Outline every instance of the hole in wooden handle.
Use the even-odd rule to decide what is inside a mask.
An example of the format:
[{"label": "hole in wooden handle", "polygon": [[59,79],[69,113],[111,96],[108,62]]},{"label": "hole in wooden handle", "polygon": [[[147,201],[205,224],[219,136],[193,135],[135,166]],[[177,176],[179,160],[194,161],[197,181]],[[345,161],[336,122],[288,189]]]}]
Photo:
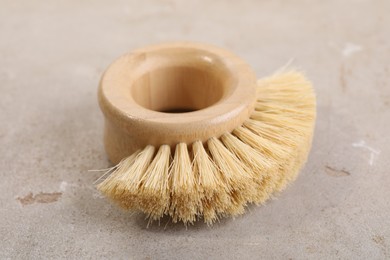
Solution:
[{"label": "hole in wooden handle", "polygon": [[233,54],[223,49],[208,45],[189,43],[172,43],[148,47],[134,51],[119,58],[108,68],[101,79],[98,96],[100,106],[105,116],[105,147],[110,158],[114,163],[149,144],[156,146],[167,144],[173,147],[178,143],[182,142],[190,144],[198,140],[204,142],[213,137],[218,137],[226,132],[230,132],[248,119],[253,110],[255,98],[256,77],[250,66]]}]

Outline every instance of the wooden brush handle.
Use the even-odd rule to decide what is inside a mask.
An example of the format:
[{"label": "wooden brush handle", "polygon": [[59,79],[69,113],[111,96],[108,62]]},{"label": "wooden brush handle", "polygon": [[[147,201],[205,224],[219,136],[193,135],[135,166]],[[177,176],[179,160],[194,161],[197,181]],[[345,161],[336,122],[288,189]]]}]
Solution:
[{"label": "wooden brush handle", "polygon": [[212,137],[218,137],[226,132],[230,132],[248,119],[254,108],[256,84],[256,77],[250,66],[233,54],[223,49],[208,45],[189,43],[172,43],[148,47],[136,50],[117,59],[104,73],[101,80],[98,95],[100,107],[105,116],[105,148],[112,163],[118,163],[121,159],[150,144],[158,147],[163,144],[167,144],[173,147],[178,143],[182,142],[190,144],[197,140],[204,142]]}]

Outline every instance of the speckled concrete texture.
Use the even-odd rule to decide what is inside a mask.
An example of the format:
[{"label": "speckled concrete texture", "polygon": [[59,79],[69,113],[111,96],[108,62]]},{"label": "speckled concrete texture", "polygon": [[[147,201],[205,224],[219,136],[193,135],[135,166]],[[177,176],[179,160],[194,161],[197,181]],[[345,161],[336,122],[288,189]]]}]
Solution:
[{"label": "speckled concrete texture", "polygon": [[[0,259],[250,259],[390,259],[390,174],[389,170],[390,138],[390,2],[385,0],[305,1],[176,1],[172,0],[148,1],[44,1],[0,0]],[[209,43],[230,49],[251,64],[259,77],[266,76],[293,59],[293,66],[304,69],[314,84],[318,98],[318,117],[313,146],[308,163],[295,183],[279,196],[262,207],[250,207],[247,214],[239,218],[223,220],[211,228],[201,223],[187,228],[162,221],[161,226],[155,225],[148,228],[143,216],[122,211],[102,197],[95,189],[93,183],[101,174],[87,170],[110,167],[102,143],[103,119],[97,104],[96,92],[99,79],[106,66],[118,56],[136,47],[172,40],[188,40]]]}]

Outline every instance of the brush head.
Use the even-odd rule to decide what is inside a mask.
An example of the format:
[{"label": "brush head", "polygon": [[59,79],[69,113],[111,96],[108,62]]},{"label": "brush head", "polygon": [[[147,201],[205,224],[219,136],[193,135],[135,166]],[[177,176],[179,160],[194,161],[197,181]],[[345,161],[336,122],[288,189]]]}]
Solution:
[{"label": "brush head", "polygon": [[[176,120],[184,117],[186,122],[196,123],[202,113],[213,110],[216,106],[223,107],[227,103],[225,112],[235,108],[239,111],[247,111],[234,119],[229,117],[216,120],[210,127],[221,124],[217,132],[207,131],[207,124],[198,125],[197,131],[201,131],[202,138],[197,135],[191,135],[195,139],[178,140],[174,146],[171,134],[167,137],[170,141],[165,144],[152,145],[148,144],[141,147],[134,145],[138,150],[119,162],[113,172],[97,186],[100,191],[124,208],[143,211],[151,221],[159,219],[165,215],[169,215],[173,222],[193,223],[201,218],[210,225],[222,217],[241,215],[249,203],[262,204],[274,194],[284,189],[288,183],[294,180],[307,158],[310,149],[316,113],[315,97],[311,85],[301,73],[294,71],[276,73],[272,76],[259,80],[253,92],[253,104],[247,95],[250,91],[245,92],[244,106],[240,106],[240,102],[228,103],[229,98],[221,99],[216,105],[190,113],[174,114]],[[118,126],[108,132],[113,135],[117,131],[126,132]],[[166,114],[153,111],[159,120],[165,121],[157,115]],[[153,133],[148,132],[148,136],[142,138],[152,137]],[[229,127],[225,124],[225,120],[229,121]]]}]

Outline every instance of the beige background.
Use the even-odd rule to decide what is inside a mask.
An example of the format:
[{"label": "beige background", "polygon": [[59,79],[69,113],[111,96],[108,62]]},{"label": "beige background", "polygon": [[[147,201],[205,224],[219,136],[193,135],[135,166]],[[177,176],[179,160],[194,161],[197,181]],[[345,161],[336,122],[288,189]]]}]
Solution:
[{"label": "beige background", "polygon": [[[0,0],[0,258],[28,259],[47,258],[176,259],[390,259],[390,174],[389,170],[390,90],[390,2],[386,0],[312,1],[167,1],[42,1]],[[119,55],[136,47],[172,40],[191,40],[215,44],[230,49],[251,64],[259,77],[268,75],[293,58],[293,65],[304,70],[313,82],[318,96],[318,118],[313,147],[308,163],[295,183],[276,199],[261,207],[251,207],[247,214],[234,220],[225,220],[211,228],[200,223],[186,229],[181,225],[153,226],[148,229],[142,215],[131,215],[117,208],[101,197],[92,184],[99,174],[87,170],[109,167],[102,143],[102,117],[97,105],[96,91],[100,75],[108,64]]]}]

